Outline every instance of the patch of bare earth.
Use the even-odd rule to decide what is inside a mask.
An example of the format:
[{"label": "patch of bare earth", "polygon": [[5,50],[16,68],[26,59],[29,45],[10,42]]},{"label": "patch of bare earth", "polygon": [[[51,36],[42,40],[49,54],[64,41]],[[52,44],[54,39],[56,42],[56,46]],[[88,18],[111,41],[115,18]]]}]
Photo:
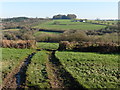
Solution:
[{"label": "patch of bare earth", "polygon": [[21,67],[24,63],[23,61],[19,63],[21,64],[17,65],[19,66],[17,67],[9,73],[3,81],[2,88],[3,89],[7,89],[12,88],[16,89],[17,87],[16,79],[15,75],[17,74]]},{"label": "patch of bare earth", "polygon": [[46,64],[46,70],[48,74],[48,78],[50,79],[51,88],[64,88],[64,86],[62,82],[62,79],[59,78],[58,72],[57,68],[53,65],[51,65],[53,64],[47,61]]}]

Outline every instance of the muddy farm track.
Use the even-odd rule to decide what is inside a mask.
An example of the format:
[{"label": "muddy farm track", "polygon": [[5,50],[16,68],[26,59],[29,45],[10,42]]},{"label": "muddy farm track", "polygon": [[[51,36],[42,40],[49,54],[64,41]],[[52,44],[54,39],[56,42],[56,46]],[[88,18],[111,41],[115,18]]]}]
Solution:
[{"label": "muddy farm track", "polygon": [[63,66],[59,61],[59,59],[57,59],[55,55],[55,51],[51,51],[49,56],[49,60],[46,64],[47,67],[48,77],[50,79],[50,83],[52,88],[66,88],[70,89],[71,88],[75,88],[84,89],[84,87],[83,87],[74,79],[70,73],[65,70]]},{"label": "muddy farm track", "polygon": [[[48,60],[46,62],[46,69],[48,76],[48,77],[50,81],[49,81],[51,88],[68,88],[66,89],[75,88],[84,89],[84,87],[83,87],[74,79],[70,73],[65,70],[63,66],[60,62],[59,59],[57,59],[55,55],[55,51],[54,50],[48,51],[47,49],[48,53]],[[8,76],[4,79],[3,83],[2,90],[8,90],[8,88],[12,89],[11,88],[17,89],[26,88],[26,86],[29,90],[30,88],[31,87],[27,87],[25,84],[26,82],[26,73],[28,65],[31,63],[31,60],[34,55],[38,52],[40,52],[40,50],[36,50],[38,51],[35,53],[35,52],[29,55],[24,61],[20,62],[19,66],[15,68],[15,69],[11,71],[11,73],[7,75]]]},{"label": "muddy farm track", "polygon": [[20,62],[20,63],[15,69],[11,71],[12,72],[8,74],[6,78],[5,78],[3,82],[2,89],[3,90],[13,89],[24,88],[25,78],[26,80],[25,76],[26,74],[25,73],[27,69],[28,64],[30,63],[31,59],[34,55],[36,53],[33,53],[29,55],[25,60]]}]

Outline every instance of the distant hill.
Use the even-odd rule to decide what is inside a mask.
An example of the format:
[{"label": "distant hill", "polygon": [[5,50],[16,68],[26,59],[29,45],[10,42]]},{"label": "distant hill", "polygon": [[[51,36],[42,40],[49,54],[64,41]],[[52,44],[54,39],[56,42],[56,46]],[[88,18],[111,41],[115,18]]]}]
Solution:
[{"label": "distant hill", "polygon": [[17,22],[23,21],[30,18],[26,17],[12,17],[14,18],[10,18],[2,19],[2,21],[6,21]]}]

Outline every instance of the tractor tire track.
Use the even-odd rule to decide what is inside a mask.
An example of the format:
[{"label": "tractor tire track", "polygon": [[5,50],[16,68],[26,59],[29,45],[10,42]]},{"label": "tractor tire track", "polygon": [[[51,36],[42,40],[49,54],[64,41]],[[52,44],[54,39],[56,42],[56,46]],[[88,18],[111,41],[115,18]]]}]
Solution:
[{"label": "tractor tire track", "polygon": [[11,73],[7,75],[7,76],[4,80],[2,86],[1,85],[2,90],[15,89],[23,88],[26,86],[24,85],[26,78],[26,72],[28,64],[30,64],[31,60],[31,59],[35,54],[35,52],[31,53],[24,61],[21,61],[17,67],[11,71]]},{"label": "tractor tire track", "polygon": [[71,74],[65,70],[63,66],[60,62],[59,59],[57,59],[55,55],[55,51],[50,51],[49,59],[50,60],[46,62],[46,64],[48,75],[49,80],[50,78],[50,83],[52,88],[68,88],[68,89],[72,88],[76,88],[84,90],[87,90],[74,79],[76,78],[73,78]]}]

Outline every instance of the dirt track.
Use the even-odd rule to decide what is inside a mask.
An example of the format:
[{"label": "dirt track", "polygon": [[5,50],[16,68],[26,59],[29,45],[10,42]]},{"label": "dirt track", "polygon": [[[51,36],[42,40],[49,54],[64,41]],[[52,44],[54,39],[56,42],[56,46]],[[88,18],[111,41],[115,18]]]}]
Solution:
[{"label": "dirt track", "polygon": [[[58,60],[55,56],[55,51],[47,51],[49,52],[49,56],[47,61],[46,62],[46,69],[48,76],[48,77],[50,81],[51,88],[66,88],[70,89],[71,88],[75,88],[84,89],[72,76],[70,73],[65,70],[63,66],[60,62],[59,59]],[[26,76],[27,66],[31,63],[31,59],[34,55],[36,53],[33,53],[29,55],[25,60],[20,62],[18,66],[13,70],[12,70],[10,74],[9,73],[5,79],[4,79],[3,83],[2,90],[15,89],[28,88],[29,88],[31,87],[27,87],[25,84],[26,80]]]},{"label": "dirt track", "polygon": [[20,86],[21,88],[21,84],[22,86],[25,80],[25,75],[24,77],[27,67],[27,66],[30,62],[32,57],[35,53],[30,54],[24,61],[21,61],[17,67],[14,67],[16,68],[12,70],[6,77],[3,81],[2,87],[1,85],[2,90],[15,89],[19,88]]},{"label": "dirt track", "polygon": [[70,73],[65,70],[63,66],[59,61],[60,60],[56,58],[55,55],[55,51],[51,51],[49,57],[49,61],[47,61],[46,65],[47,69],[46,69],[48,73],[48,78],[50,79],[50,83],[52,88],[70,88],[68,89],[73,88],[78,88],[84,90],[84,87],[83,87],[74,79]]}]

